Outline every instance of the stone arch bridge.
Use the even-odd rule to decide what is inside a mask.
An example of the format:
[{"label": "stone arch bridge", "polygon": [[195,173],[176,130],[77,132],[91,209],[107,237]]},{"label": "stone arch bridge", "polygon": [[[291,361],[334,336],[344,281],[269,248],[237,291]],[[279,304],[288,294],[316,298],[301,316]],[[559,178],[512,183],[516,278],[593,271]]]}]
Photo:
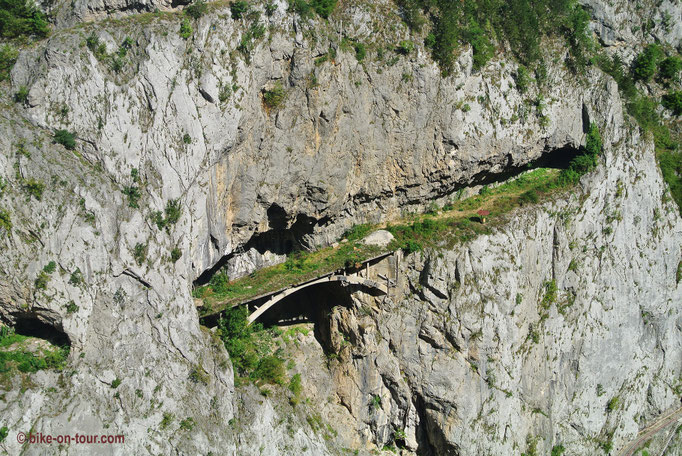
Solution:
[{"label": "stone arch bridge", "polygon": [[[346,268],[321,275],[309,280],[281,289],[256,296],[234,304],[229,307],[246,306],[251,310],[248,317],[248,324],[252,323],[283,300],[303,290],[329,283],[339,283],[342,287],[355,286],[358,291],[368,292],[375,295],[390,296],[391,289],[396,286],[398,270],[398,266],[400,259],[400,251],[386,253],[367,259],[351,268]],[[207,315],[202,318],[202,323],[208,326],[215,326],[224,310]]]}]

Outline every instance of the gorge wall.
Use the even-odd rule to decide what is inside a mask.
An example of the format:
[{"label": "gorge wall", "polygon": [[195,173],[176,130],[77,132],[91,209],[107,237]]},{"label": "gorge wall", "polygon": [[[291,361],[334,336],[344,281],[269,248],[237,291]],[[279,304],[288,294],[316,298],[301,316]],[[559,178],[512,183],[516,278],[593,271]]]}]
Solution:
[{"label": "gorge wall", "polygon": [[[135,11],[178,5],[77,3],[50,38],[22,49],[1,100],[0,177],[8,184],[0,196],[0,205],[11,213],[12,226],[0,240],[0,316],[4,324],[38,320],[69,338],[71,350],[66,370],[36,372],[29,388],[16,382],[0,398],[0,414],[11,434],[0,446],[7,455],[21,451],[13,432],[125,434],[126,445],[102,448],[102,454],[339,454],[346,447],[365,455],[391,442],[397,430],[404,432],[405,454],[521,454],[535,441],[544,454],[560,442],[573,454],[594,454],[609,440],[617,447],[635,436],[640,425],[678,403],[682,363],[682,288],[676,275],[681,259],[682,221],[659,172],[651,142],[625,114],[616,83],[593,66],[576,78],[557,60],[548,59],[548,82],[521,95],[513,82],[517,64],[502,53],[481,71],[472,71],[472,52],[464,47],[448,79],[421,46],[408,56],[358,61],[353,51],[340,48],[339,32],[392,45],[409,36],[390,2],[348,4],[341,21],[304,23],[288,13],[283,1],[272,16],[261,15],[266,34],[248,42],[249,58],[237,51],[253,22],[231,19],[228,8],[218,6],[196,22],[190,39],[179,36],[180,19],[173,14],[137,15]],[[317,335],[301,336],[298,366],[309,402],[294,409],[278,391],[264,398],[254,386],[236,387],[227,351],[213,333],[200,326],[191,294],[193,282],[223,263],[234,277],[280,261],[294,248],[330,245],[354,224],[382,222],[450,200],[457,191],[522,168],[551,150],[582,146],[590,122],[600,126],[605,152],[597,170],[582,179],[580,187],[550,202],[513,213],[502,229],[452,248],[411,254],[401,264],[400,296],[380,301],[356,292],[352,306],[338,306],[318,324]],[[591,25],[603,37],[624,17],[608,12],[628,2],[585,2],[602,17]],[[113,55],[128,36],[133,41],[118,72],[85,42],[93,32]],[[182,204],[178,222],[161,230],[152,217],[174,199]],[[76,132],[75,153],[53,143],[52,132],[61,128]],[[639,45],[626,33],[610,44],[615,52],[630,56]],[[287,99],[275,109],[264,105],[264,92],[282,86]],[[44,290],[35,286],[35,279],[50,260],[59,266]],[[314,410],[336,429],[326,433],[306,419]],[[540,304],[550,281],[557,286],[556,299],[545,309]],[[40,199],[25,191],[29,178],[46,184]],[[23,85],[29,88],[26,104],[12,103],[11,94]],[[669,31],[653,30],[679,45],[678,23]],[[25,455],[61,450],[27,445]],[[70,446],[68,454],[89,454],[89,447]],[[329,351],[340,354],[332,364],[323,359]],[[96,24],[77,23],[78,17],[100,19]],[[560,45],[549,42],[547,52],[563,52]],[[618,408],[606,410],[611,399],[618,398]],[[665,3],[679,17],[679,4]],[[179,426],[191,417],[191,431]]]}]

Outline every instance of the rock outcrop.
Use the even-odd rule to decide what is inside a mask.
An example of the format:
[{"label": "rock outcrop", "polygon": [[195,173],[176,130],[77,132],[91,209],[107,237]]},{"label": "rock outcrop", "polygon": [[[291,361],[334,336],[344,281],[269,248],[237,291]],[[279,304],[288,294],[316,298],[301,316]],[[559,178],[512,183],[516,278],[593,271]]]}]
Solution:
[{"label": "rock outcrop", "polygon": [[[13,225],[0,236],[0,318],[11,325],[21,320],[42,322],[71,341],[68,369],[61,373],[41,371],[27,390],[19,384],[0,398],[0,415],[12,434],[0,446],[7,455],[21,451],[13,432],[125,434],[126,445],[102,448],[102,454],[322,454],[346,447],[364,450],[400,438],[408,450],[424,454],[516,454],[537,436],[542,449],[563,441],[572,454],[593,454],[599,439],[620,444],[637,433],[637,426],[680,399],[672,392],[681,375],[681,289],[674,276],[681,258],[682,221],[662,182],[650,144],[624,116],[616,84],[595,68],[578,80],[559,64],[549,64],[547,84],[522,95],[514,87],[515,64],[499,56],[481,72],[473,72],[470,50],[459,55],[453,76],[445,79],[422,47],[408,56],[372,57],[360,62],[337,38],[342,28],[350,37],[370,37],[386,48],[407,31],[390,12],[392,3],[379,1],[371,15],[362,4],[348,7],[344,24],[305,23],[285,13],[286,3],[278,2],[275,14],[261,16],[262,29],[251,19],[231,20],[228,9],[218,9],[194,22],[189,40],[179,36],[180,20],[174,14],[134,15],[61,29],[44,41],[22,50],[11,74],[12,93],[24,85],[30,90],[25,104],[12,104],[5,90],[0,121],[0,178],[9,184],[0,193],[0,208],[8,210]],[[315,432],[303,416],[247,387],[235,393],[231,363],[219,339],[200,325],[191,295],[192,284],[224,265],[232,278],[281,261],[293,249],[329,245],[354,224],[384,221],[449,200],[458,190],[503,178],[552,150],[569,152],[584,144],[584,133],[592,121],[599,125],[607,147],[598,171],[582,180],[580,192],[514,215],[507,227],[454,249],[412,255],[402,264],[404,298],[375,302],[356,294],[356,308],[337,308],[322,324],[324,348],[342,353],[339,366],[302,372],[305,390],[344,427],[332,439]],[[177,4],[75,2],[76,18],[116,9],[121,14]],[[75,133],[75,152],[52,142],[57,128]],[[35,278],[50,260],[58,264],[45,289],[35,287]],[[538,308],[548,282],[556,284],[556,300],[545,309]],[[283,102],[268,105],[265,93],[282,90]],[[303,341],[314,356],[323,356],[312,335]],[[71,445],[68,454],[91,454],[91,448]],[[27,191],[30,179],[45,185],[39,194]],[[60,450],[30,445],[26,455]],[[92,34],[107,48],[105,53],[86,38]],[[619,407],[606,413],[606,402],[616,397]],[[605,25],[615,20],[602,3]],[[179,217],[171,217],[168,208],[180,207]],[[382,407],[367,405],[378,396]]]}]

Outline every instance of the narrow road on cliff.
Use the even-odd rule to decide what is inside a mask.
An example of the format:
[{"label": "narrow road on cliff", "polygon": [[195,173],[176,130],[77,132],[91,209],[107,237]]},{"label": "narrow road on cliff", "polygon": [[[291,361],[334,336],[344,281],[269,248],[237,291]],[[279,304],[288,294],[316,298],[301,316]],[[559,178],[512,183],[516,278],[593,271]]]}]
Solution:
[{"label": "narrow road on cliff", "polygon": [[629,444],[624,447],[618,454],[620,456],[630,456],[645,442],[672,423],[682,418],[682,406],[663,415],[647,427],[640,431],[637,438]]}]

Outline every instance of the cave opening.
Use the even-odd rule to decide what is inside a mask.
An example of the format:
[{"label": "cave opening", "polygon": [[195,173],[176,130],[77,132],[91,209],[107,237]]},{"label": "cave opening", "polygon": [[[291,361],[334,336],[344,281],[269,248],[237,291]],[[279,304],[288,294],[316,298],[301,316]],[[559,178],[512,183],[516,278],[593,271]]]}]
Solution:
[{"label": "cave opening", "polygon": [[516,177],[527,171],[540,168],[549,168],[561,170],[568,169],[572,160],[586,151],[582,146],[577,148],[565,144],[565,146],[547,151],[535,160],[524,165],[516,166],[511,163],[511,157],[509,157],[509,162],[503,171],[493,173],[486,171],[482,171],[475,175],[470,183],[455,190],[476,185],[484,185],[499,184]]},{"label": "cave opening", "polygon": [[293,222],[289,227],[289,216],[283,208],[273,202],[267,210],[268,230],[253,234],[249,240],[241,246],[224,256],[212,267],[206,270],[194,280],[194,286],[202,286],[208,284],[212,277],[227,265],[230,260],[238,255],[253,249],[263,256],[267,252],[279,255],[286,255],[303,250],[309,250],[313,247],[309,241],[309,237],[313,234],[316,226],[323,226],[331,220],[327,218],[318,219],[302,214],[297,214]]},{"label": "cave opening", "polygon": [[17,318],[13,326],[15,333],[20,335],[42,339],[47,341],[53,345],[58,346],[71,346],[70,339],[62,329],[42,321],[38,317],[31,315],[24,315]]}]

